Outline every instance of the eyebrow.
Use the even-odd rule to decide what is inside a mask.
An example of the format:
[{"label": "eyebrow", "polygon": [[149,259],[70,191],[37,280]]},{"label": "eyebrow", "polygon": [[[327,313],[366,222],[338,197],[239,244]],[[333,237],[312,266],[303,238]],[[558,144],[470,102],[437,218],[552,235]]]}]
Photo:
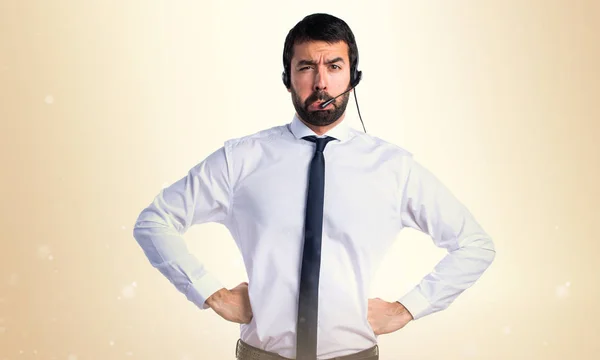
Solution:
[{"label": "eyebrow", "polygon": [[[308,65],[316,65],[316,62],[311,60],[300,60],[297,64],[297,66]],[[338,62],[340,62],[344,63],[344,61],[342,57],[339,57],[332,59],[325,62],[326,65]]]}]

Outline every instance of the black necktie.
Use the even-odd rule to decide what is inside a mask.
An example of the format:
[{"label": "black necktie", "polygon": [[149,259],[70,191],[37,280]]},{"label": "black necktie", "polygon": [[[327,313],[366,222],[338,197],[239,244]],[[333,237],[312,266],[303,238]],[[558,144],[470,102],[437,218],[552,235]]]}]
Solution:
[{"label": "black necktie", "polygon": [[306,136],[302,139],[316,143],[316,149],[310,165],[305,218],[304,243],[300,281],[298,311],[296,360],[316,360],[318,304],[318,294],[321,250],[323,215],[325,164],[323,152],[327,143],[335,138],[329,136],[322,138],[314,136]]}]

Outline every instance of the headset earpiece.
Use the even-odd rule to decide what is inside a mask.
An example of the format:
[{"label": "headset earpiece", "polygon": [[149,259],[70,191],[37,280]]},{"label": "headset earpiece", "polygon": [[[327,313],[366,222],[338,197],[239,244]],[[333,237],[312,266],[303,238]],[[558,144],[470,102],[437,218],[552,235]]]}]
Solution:
[{"label": "headset earpiece", "polygon": [[353,88],[358,85],[361,80],[362,76],[362,71],[357,71],[355,70],[352,77],[350,87]]},{"label": "headset earpiece", "polygon": [[289,75],[287,71],[285,69],[282,74],[282,80],[287,89],[289,89],[291,86]]}]

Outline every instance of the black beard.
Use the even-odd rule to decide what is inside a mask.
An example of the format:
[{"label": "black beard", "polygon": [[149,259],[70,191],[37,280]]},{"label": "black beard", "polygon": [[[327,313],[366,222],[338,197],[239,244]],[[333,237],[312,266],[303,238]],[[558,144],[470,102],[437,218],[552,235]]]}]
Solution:
[{"label": "black beard", "polygon": [[319,100],[324,102],[334,98],[325,92],[315,92],[308,97],[303,104],[298,95],[292,87],[291,90],[293,104],[298,115],[301,119],[310,124],[316,126],[326,126],[331,124],[338,120],[344,113],[349,99],[349,92],[341,96],[339,105],[334,102],[332,103],[333,109],[331,110],[321,110],[309,111],[308,108],[312,103]]}]

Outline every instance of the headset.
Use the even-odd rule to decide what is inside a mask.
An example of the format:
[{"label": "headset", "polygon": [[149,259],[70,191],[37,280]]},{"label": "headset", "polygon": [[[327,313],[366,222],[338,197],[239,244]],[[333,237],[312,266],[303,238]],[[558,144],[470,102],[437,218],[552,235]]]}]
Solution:
[{"label": "headset", "polygon": [[[364,132],[366,132],[358,104],[355,87],[358,85],[361,80],[362,76],[362,71],[358,71],[358,64],[359,56],[357,50],[356,59],[351,65],[350,73],[351,77],[350,85],[348,89],[342,93],[327,101],[319,105],[322,108],[324,108],[341,96],[353,89],[354,89],[354,95],[359,116]],[[282,76],[282,80],[287,89],[291,88],[290,70],[288,64],[286,64],[283,71]]]}]

